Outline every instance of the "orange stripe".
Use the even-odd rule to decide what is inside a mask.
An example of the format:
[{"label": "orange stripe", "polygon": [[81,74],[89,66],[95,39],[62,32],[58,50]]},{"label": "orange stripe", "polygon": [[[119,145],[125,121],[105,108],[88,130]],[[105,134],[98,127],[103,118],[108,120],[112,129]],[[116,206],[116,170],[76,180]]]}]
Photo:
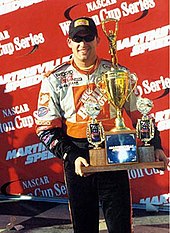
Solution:
[{"label": "orange stripe", "polygon": [[[66,121],[66,125],[67,133],[66,131],[67,135],[68,135],[75,138],[86,138],[86,132],[87,126],[87,122],[77,123],[73,123]],[[101,121],[105,131],[108,131],[115,127],[114,119],[109,120]]]}]

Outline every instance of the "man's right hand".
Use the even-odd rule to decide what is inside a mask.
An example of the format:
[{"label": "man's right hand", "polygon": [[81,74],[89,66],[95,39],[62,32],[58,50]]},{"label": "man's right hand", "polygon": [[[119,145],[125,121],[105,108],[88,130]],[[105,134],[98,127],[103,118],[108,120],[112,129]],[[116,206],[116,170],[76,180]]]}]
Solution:
[{"label": "man's right hand", "polygon": [[75,161],[75,172],[77,175],[84,176],[83,172],[82,171],[82,166],[88,167],[89,165],[86,160],[87,159],[85,159],[82,157],[78,157]]}]

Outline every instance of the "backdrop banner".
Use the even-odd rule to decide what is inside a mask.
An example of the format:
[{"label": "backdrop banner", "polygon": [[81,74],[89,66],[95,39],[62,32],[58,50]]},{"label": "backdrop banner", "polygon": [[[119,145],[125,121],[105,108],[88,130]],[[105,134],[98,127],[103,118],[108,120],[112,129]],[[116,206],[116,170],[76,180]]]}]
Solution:
[{"label": "backdrop banner", "polygon": [[[70,20],[80,16],[87,16],[93,18],[97,26],[101,40],[98,49],[99,56],[110,60],[108,41],[101,28],[101,21],[107,18],[115,18],[119,20],[119,27],[117,39],[117,50],[119,63],[129,68],[131,72],[136,73],[139,79],[136,91],[140,96],[151,99],[154,104],[151,113],[160,132],[165,153],[169,158],[169,136],[170,122],[169,93],[170,83],[168,57],[170,38],[170,28],[168,16],[169,0],[82,0],[11,0],[0,0],[0,7],[0,93],[0,169],[1,173],[0,186],[1,194],[19,194],[45,198],[52,200],[67,199],[67,193],[64,179],[62,162],[47,150],[39,140],[35,132],[35,122],[37,101],[42,75],[69,59],[71,52],[66,43]],[[170,196],[168,186],[168,171],[163,171],[153,169],[137,169],[128,171],[132,189],[133,204],[139,205],[152,204],[166,208],[169,204]],[[131,128],[130,119],[125,115],[125,118]]]}]

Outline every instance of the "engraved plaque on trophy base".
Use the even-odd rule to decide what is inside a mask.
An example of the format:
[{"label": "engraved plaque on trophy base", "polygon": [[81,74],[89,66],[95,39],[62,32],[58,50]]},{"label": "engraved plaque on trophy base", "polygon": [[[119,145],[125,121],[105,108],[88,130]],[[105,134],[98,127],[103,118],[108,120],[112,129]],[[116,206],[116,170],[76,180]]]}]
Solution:
[{"label": "engraved plaque on trophy base", "polygon": [[136,139],[136,131],[134,130],[123,130],[119,131],[111,132],[106,132],[105,135],[105,139],[106,159],[106,164],[111,165],[121,164],[128,163],[134,163],[138,162],[137,150]]},{"label": "engraved plaque on trophy base", "polygon": [[144,146],[138,147],[137,151],[138,150],[139,163],[140,162],[155,162],[154,149],[154,147],[149,145],[150,146]]}]

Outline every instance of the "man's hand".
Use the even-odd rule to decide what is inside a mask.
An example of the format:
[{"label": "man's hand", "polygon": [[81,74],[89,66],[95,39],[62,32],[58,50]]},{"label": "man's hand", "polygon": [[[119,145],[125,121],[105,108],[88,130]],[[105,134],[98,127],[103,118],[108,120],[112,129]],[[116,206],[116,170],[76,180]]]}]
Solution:
[{"label": "man's hand", "polygon": [[156,149],[155,152],[155,158],[156,162],[163,161],[165,165],[165,168],[166,170],[169,165],[170,167],[169,162],[169,161],[167,157],[162,149]]},{"label": "man's hand", "polygon": [[75,161],[75,173],[78,175],[83,176],[84,175],[81,168],[82,168],[82,166],[88,167],[89,165],[86,160],[87,159],[85,159],[82,157],[78,157]]}]

